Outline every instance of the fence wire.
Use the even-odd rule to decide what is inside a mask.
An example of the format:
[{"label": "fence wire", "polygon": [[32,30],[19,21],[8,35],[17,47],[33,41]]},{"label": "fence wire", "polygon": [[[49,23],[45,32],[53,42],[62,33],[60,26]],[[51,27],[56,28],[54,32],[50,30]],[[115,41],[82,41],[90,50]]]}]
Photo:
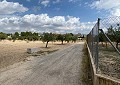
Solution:
[{"label": "fence wire", "polygon": [[99,36],[98,38],[99,33],[98,35],[99,31],[98,29],[99,25],[98,27],[99,23],[100,22],[97,22],[94,27],[93,27],[91,31],[87,36],[87,42],[90,49],[91,54],[94,60],[94,64],[96,65],[96,71],[98,68],[98,52],[99,54],[98,50],[99,52],[98,48]]},{"label": "fence wire", "polygon": [[114,77],[120,79],[120,17],[108,17],[110,18],[98,19],[98,21],[92,29],[90,33],[87,36],[87,42],[92,56],[96,67],[97,72],[103,74],[108,75],[106,76]]}]

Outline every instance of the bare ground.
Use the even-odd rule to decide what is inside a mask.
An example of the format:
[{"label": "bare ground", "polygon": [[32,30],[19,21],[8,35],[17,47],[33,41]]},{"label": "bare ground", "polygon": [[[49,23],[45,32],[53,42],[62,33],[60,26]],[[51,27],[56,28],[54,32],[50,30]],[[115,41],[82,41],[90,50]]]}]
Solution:
[{"label": "bare ground", "polygon": [[120,81],[120,55],[115,52],[104,51],[100,51],[99,63],[99,67],[100,69],[99,73],[104,74],[108,76],[112,77],[116,79],[119,79]]},{"label": "bare ground", "polygon": [[[66,43],[63,45],[61,45],[61,42],[54,42],[56,43],[49,42],[48,47],[49,48],[45,48],[45,43],[44,43],[40,41],[34,41],[36,42],[31,41],[28,43],[25,41],[19,41],[11,42],[13,41],[3,40],[5,41],[0,41],[0,68],[6,67],[13,64],[17,62],[24,61],[25,61],[27,57],[31,56],[31,55],[27,53],[27,48],[36,48],[40,49],[40,52],[36,55],[44,54],[47,52],[50,52],[65,48],[69,46],[70,45],[72,44],[66,44]],[[35,55],[37,54],[33,54]]]},{"label": "bare ground", "polygon": [[29,57],[29,61],[23,62],[21,62],[0,70],[0,85],[83,85],[81,81],[80,77],[82,73],[81,72],[81,67],[82,53],[83,43],[79,44],[77,44],[70,46],[66,48],[53,53],[48,55],[42,55],[38,57]]},{"label": "bare ground", "polygon": [[107,44],[107,47],[102,46],[105,44],[101,45],[100,43],[99,47],[100,51],[99,49],[99,73],[102,74],[106,75],[107,76],[111,77],[115,79],[120,80],[120,56],[110,44]]}]

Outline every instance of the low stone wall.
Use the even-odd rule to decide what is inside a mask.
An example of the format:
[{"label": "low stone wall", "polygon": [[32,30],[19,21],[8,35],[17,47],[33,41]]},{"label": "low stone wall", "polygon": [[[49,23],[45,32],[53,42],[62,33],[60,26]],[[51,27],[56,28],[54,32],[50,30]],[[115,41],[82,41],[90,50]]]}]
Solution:
[{"label": "low stone wall", "polygon": [[89,58],[90,62],[90,66],[91,66],[92,77],[93,85],[120,85],[120,81],[116,79],[108,77],[108,76],[100,74],[96,74],[96,70],[92,56],[90,52],[90,50],[88,46],[87,44],[87,46],[90,60]]}]

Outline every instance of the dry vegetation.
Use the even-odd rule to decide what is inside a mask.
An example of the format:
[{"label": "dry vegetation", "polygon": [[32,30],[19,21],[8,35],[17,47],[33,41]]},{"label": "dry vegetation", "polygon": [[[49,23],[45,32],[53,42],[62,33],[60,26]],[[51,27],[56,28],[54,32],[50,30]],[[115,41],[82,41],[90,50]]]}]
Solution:
[{"label": "dry vegetation", "polygon": [[102,47],[101,45],[100,50],[100,54],[99,59],[100,57],[99,62],[100,72],[101,74],[105,74],[105,75],[119,79],[120,79],[120,55],[113,49],[114,48],[108,45],[107,49],[106,47]]},{"label": "dry vegetation", "polygon": [[83,72],[81,76],[82,83],[85,85],[92,85],[91,74],[90,68],[90,64],[89,60],[87,47],[85,43],[83,50],[81,51],[83,51],[82,64],[82,72]]},{"label": "dry vegetation", "polygon": [[[40,41],[36,41],[32,42],[34,41],[29,42],[23,41],[19,41],[11,42],[13,41],[3,40],[5,41],[0,41],[0,68],[2,68],[10,65],[20,61],[25,61],[27,57],[34,56],[43,55],[56,51],[60,49],[66,48],[68,46],[72,44],[73,43],[66,44],[66,43],[62,45],[61,46],[61,42],[52,42],[54,43],[50,42],[47,49],[46,47],[45,49],[45,43],[44,43]],[[28,54],[27,52],[27,48],[38,48],[41,50],[37,53],[33,54]]]}]

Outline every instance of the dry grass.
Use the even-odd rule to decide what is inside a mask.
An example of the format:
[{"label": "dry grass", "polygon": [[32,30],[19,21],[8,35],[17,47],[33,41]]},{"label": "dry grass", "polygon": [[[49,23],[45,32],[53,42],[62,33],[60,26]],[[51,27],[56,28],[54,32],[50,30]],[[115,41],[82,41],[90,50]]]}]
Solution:
[{"label": "dry grass", "polygon": [[100,45],[99,48],[100,48],[99,59],[99,70],[100,68],[99,73],[104,74],[108,76],[113,77],[119,79],[120,79],[120,56],[114,49],[111,45],[108,45],[107,48]]},{"label": "dry grass", "polygon": [[83,50],[81,51],[83,51],[82,64],[82,72],[83,72],[81,77],[83,84],[84,85],[92,85],[91,76],[90,68],[90,64],[88,56],[88,52],[86,44],[85,43]]},{"label": "dry grass", "polygon": [[[32,56],[40,56],[41,53],[46,54],[59,50],[65,48],[70,45],[72,44],[66,44],[66,43],[63,45],[61,45],[61,42],[53,42],[55,43],[49,42],[48,47],[49,48],[45,48],[45,43],[41,42],[42,41],[38,41],[32,42],[34,41],[29,42],[29,43],[25,41],[19,41],[11,42],[13,41],[3,40],[5,41],[0,41],[0,68],[2,68],[8,66],[17,62],[24,61],[27,57]],[[35,54],[32,55],[27,53],[27,48],[40,48],[41,51],[37,53],[37,55],[36,54],[34,55]]]}]

